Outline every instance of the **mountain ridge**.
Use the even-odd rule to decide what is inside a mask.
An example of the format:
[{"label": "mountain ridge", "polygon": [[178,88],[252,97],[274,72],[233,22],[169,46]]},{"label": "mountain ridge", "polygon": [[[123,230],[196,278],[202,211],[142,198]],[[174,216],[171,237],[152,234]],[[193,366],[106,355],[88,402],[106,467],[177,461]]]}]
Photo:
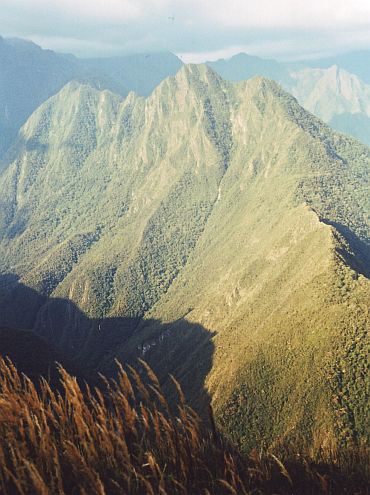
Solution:
[{"label": "mountain ridge", "polygon": [[[133,94],[124,99],[92,89],[82,90],[78,84],[67,87],[69,105],[65,106],[65,95],[55,97],[29,120],[15,160],[0,177],[3,211],[14,208],[14,216],[2,219],[0,251],[4,258],[3,270],[19,276],[21,282],[49,300],[36,309],[26,302],[24,312],[34,323],[34,329],[66,352],[78,354],[88,365],[89,353],[99,351],[82,345],[93,328],[89,322],[81,329],[74,305],[95,323],[106,318],[118,318],[114,331],[119,333],[119,317],[141,319],[130,337],[99,358],[98,369],[109,375],[113,372],[115,357],[132,364],[143,354],[165,385],[169,371],[189,387],[190,400],[200,402],[195,383],[202,364],[203,341],[195,345],[185,322],[200,325],[210,333],[214,347],[211,370],[207,370],[206,387],[212,397],[216,413],[226,432],[249,449],[257,438],[272,442],[276,437],[301,431],[307,442],[327,430],[339,441],[366,436],[364,349],[369,320],[365,305],[370,292],[366,269],[370,235],[368,194],[370,167],[370,148],[334,131],[304,109],[276,83],[259,77],[231,85],[205,65],[188,65],[161,83],[146,100]],[[11,318],[20,282],[9,283],[5,298],[0,298],[2,315]],[[57,298],[72,301],[61,312],[58,308]],[[14,205],[14,197],[22,198],[21,209]],[[16,185],[16,195],[8,185]],[[334,405],[331,396],[340,397]],[[348,377],[341,372],[348,367]]]},{"label": "mountain ridge", "polygon": [[13,39],[2,38],[0,45],[0,63],[4,68],[0,82],[0,158],[9,161],[6,154],[21,127],[32,113],[36,109],[51,96],[56,94],[65,84],[72,80],[78,80],[100,89],[108,89],[124,97],[132,88],[143,94],[149,94],[160,81],[168,75],[175,73],[182,63],[175,55],[166,53],[154,54],[147,59],[147,55],[134,55],[111,59],[97,60],[79,59],[71,55],[58,53],[43,49],[35,43],[21,39]]},{"label": "mountain ridge", "polygon": [[[151,53],[94,59],[78,59],[72,55],[56,53],[50,50],[44,50],[36,44],[26,40],[2,38],[0,54],[2,62],[7,70],[0,83],[3,96],[0,100],[0,130],[2,131],[0,145],[0,156],[7,164],[11,158],[6,155],[20,127],[34,110],[49,97],[59,91],[65,83],[71,80],[85,82],[98,89],[107,89],[121,96],[126,96],[130,90],[147,97],[152,91],[166,76],[175,74],[182,64],[181,59],[170,53]],[[222,76],[233,81],[242,80],[258,75],[272,78],[280,83],[289,91],[299,96],[300,103],[338,130],[352,135],[366,144],[370,144],[370,118],[365,111],[357,111],[356,97],[366,102],[368,98],[360,97],[365,93],[364,89],[367,85],[356,79],[358,75],[367,81],[366,76],[358,68],[356,64],[348,65],[348,57],[344,56],[332,62],[350,70],[354,69],[351,78],[356,80],[356,86],[361,89],[352,101],[346,101],[341,91],[324,84],[329,78],[324,75],[316,85],[316,90],[306,93],[306,80],[314,79],[317,72],[330,73],[330,66],[324,60],[308,63],[284,63],[240,53],[227,60],[222,59],[207,63]],[[363,66],[364,53],[359,66]],[[343,106],[349,109],[343,113]]]}]

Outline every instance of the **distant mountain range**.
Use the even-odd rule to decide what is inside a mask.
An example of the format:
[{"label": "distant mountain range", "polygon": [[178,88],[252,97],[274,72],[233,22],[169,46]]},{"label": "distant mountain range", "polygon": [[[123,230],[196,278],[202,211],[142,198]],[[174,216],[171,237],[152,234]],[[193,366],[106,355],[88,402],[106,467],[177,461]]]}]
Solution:
[{"label": "distant mountain range", "polygon": [[292,65],[303,67],[320,68],[326,69],[335,65],[347,71],[356,75],[367,84],[370,84],[370,67],[369,63],[370,57],[370,51],[362,50],[364,51],[358,51],[346,53],[331,57],[307,60]]},{"label": "distant mountain range", "polygon": [[[335,129],[350,134],[370,146],[370,85],[365,82],[370,80],[370,71],[366,72],[370,64],[370,51],[359,54],[348,55],[337,58],[291,64],[285,64],[272,60],[264,59],[243,54],[236,55],[227,60],[206,63],[223,77],[231,81],[237,81],[244,80],[256,75],[267,77],[275,80],[296,97],[302,106],[317,116],[321,118]],[[353,73],[348,72],[346,68],[351,69]]]},{"label": "distant mountain range", "polygon": [[210,61],[206,62],[208,65],[225,79],[235,82],[245,80],[255,76],[260,76],[275,80],[281,84],[289,86],[292,82],[291,76],[288,68],[284,64],[272,59],[266,59],[244,53],[240,53],[228,59],[220,59],[216,61]]},{"label": "distant mountain range", "polygon": [[71,79],[77,76],[77,70],[76,63],[73,57],[61,55],[48,50],[43,50],[33,43],[21,40],[6,40],[0,37],[0,155],[4,153],[16,136],[21,126],[34,110],[50,96],[60,90],[62,86]]},{"label": "distant mountain range", "polygon": [[120,95],[127,95],[129,91],[133,90],[139,94],[146,96],[166,77],[177,72],[183,63],[172,53],[162,53],[101,59],[78,59],[74,56],[56,53],[50,50],[44,50],[32,42],[19,39],[6,39],[0,38],[0,158],[7,150],[15,138],[21,127],[34,110],[51,96],[55,94],[68,82],[75,80],[89,84],[99,89],[108,89]]},{"label": "distant mountain range", "polygon": [[[60,90],[66,83],[74,80],[88,84],[100,90],[107,89],[121,96],[126,96],[131,90],[141,96],[148,96],[163,79],[176,73],[182,65],[181,59],[170,53],[149,53],[109,58],[83,59],[42,49],[32,42],[19,39],[5,39],[0,37],[0,147],[0,159],[4,157],[24,122],[38,106]],[[231,81],[240,81],[256,76],[263,76],[279,82],[287,90],[296,96],[303,106],[338,130],[350,134],[366,144],[370,144],[369,88],[370,78],[370,52],[357,52],[328,59],[313,60],[287,64],[270,59],[265,59],[241,53],[227,60],[221,60],[206,63],[224,78]],[[332,75],[337,69],[337,76]]]},{"label": "distant mountain range", "polygon": [[334,65],[326,69],[305,69],[290,73],[295,83],[291,85],[291,92],[304,107],[338,130],[352,135],[366,144],[370,144],[370,85],[365,84],[356,76]]},{"label": "distant mountain range", "polygon": [[[31,329],[59,350],[91,369],[113,374],[115,357],[132,364],[138,356],[147,360],[165,385],[169,371],[180,380],[188,397],[200,410],[211,395],[217,419],[227,434],[247,450],[263,439],[268,443],[300,434],[310,444],[322,434],[339,443],[367,436],[366,392],[368,384],[366,353],[369,325],[370,267],[370,148],[345,135],[339,134],[301,107],[296,100],[273,81],[259,77],[236,83],[227,82],[207,65],[187,65],[160,83],[147,98],[131,93],[125,97],[74,80],[38,107],[22,127],[0,176],[0,326]],[[337,69],[315,72],[293,71],[289,76],[314,97],[321,84],[352,98],[350,90],[367,92],[351,75]]]}]

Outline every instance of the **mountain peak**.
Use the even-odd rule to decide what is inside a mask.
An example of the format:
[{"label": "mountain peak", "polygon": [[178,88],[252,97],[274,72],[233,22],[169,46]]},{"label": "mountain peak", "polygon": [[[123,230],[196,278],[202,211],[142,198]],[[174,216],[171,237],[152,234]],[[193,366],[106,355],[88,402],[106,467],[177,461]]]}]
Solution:
[{"label": "mountain peak", "polygon": [[189,82],[196,81],[196,80],[205,82],[209,84],[214,82],[223,80],[219,74],[206,64],[191,64],[184,64],[174,77],[178,80],[186,80]]},{"label": "mountain peak", "polygon": [[23,50],[30,50],[28,49],[40,51],[43,50],[42,47],[30,40],[26,40],[21,38],[16,37],[12,37],[10,38],[6,38],[4,39],[6,44],[15,48]]},{"label": "mountain peak", "polygon": [[206,99],[221,88],[225,88],[230,86],[231,84],[222,79],[223,78],[205,64],[186,64],[181,67],[174,76],[169,76],[159,84],[152,94],[153,98],[168,98],[169,94],[171,94],[173,98],[175,94],[183,95],[191,93],[196,97],[196,100],[200,99],[202,100]]}]

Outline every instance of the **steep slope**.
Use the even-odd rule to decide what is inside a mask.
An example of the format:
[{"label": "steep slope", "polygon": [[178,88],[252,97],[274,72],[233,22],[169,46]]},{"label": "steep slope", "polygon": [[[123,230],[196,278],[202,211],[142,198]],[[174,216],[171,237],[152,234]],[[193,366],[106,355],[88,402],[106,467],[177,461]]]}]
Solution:
[{"label": "steep slope", "polygon": [[[100,93],[85,86],[70,84],[57,96],[41,107],[23,129],[19,157],[3,176],[3,224],[5,269],[20,275],[24,284],[35,288],[45,295],[72,298],[89,315],[105,317],[120,314],[132,317],[141,316],[166,290],[186,261],[200,234],[217,196],[219,183],[227,165],[230,137],[224,124],[228,120],[225,90],[227,84],[209,70],[193,68],[195,75],[188,69],[173,79],[166,80],[146,102],[132,94],[122,102],[110,93]],[[198,70],[205,72],[204,78],[213,89],[208,96],[206,83],[197,75]],[[32,255],[38,252],[37,264]],[[60,133],[60,121],[65,123]]]},{"label": "steep slope", "polygon": [[[21,307],[33,329],[64,350],[88,360],[92,349],[86,342],[99,321],[106,332],[122,332],[122,346],[117,345],[101,360],[100,369],[112,373],[114,356],[133,363],[138,356],[147,359],[165,383],[169,371],[177,375],[193,403],[204,410],[205,398],[199,386],[203,376],[224,430],[247,449],[262,438],[271,443],[278,437],[302,435],[312,443],[320,443],[324,431],[340,442],[366,436],[366,383],[370,248],[369,201],[370,150],[354,140],[338,134],[303,109],[275,83],[259,78],[236,84],[226,83],[208,67],[191,65],[183,67],[176,76],[166,79],[146,100],[131,94],[125,99],[73,82],[39,108],[23,128],[17,146],[17,157],[0,178],[2,206],[0,254],[3,260],[2,273],[14,273],[20,280],[7,276],[1,300],[1,317],[7,324],[18,314],[20,285],[31,287],[42,297]],[[122,318],[130,320],[130,330],[122,325]],[[81,325],[81,310],[88,320]],[[214,352],[209,370],[209,350]]]},{"label": "steep slope", "polygon": [[[233,157],[219,188],[219,196],[205,229],[187,265],[165,295],[146,316],[170,323],[186,313],[189,322],[198,322],[215,333],[213,367],[205,383],[227,432],[246,449],[253,446],[257,437],[271,442],[278,437],[315,434],[315,442],[330,441],[331,437],[345,439],[366,435],[367,414],[364,408],[368,386],[366,379],[369,322],[368,305],[370,291],[369,280],[360,273],[369,274],[369,150],[334,134],[299,108],[294,101],[271,84],[255,80],[242,85],[238,108],[233,115]],[[174,332],[155,336],[157,331],[143,324],[136,330],[136,338],[121,352],[122,359],[127,360],[138,347],[164,379],[169,369],[177,374],[191,396],[195,393],[192,385],[194,378],[201,370],[201,354],[184,335],[180,341],[178,323],[172,326]]]}]

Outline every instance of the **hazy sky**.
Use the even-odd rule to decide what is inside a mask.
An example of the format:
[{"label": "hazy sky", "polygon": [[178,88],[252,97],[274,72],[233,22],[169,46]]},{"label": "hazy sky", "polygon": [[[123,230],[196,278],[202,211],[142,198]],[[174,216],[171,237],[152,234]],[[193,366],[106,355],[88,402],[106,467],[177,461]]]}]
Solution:
[{"label": "hazy sky", "polygon": [[243,51],[253,54],[287,59],[331,54],[370,47],[370,0],[165,0],[0,0],[0,34],[4,36],[16,36],[31,39],[46,48],[73,53],[80,56],[110,55],[146,51],[168,50],[181,55],[184,61],[198,62],[228,56]]}]

